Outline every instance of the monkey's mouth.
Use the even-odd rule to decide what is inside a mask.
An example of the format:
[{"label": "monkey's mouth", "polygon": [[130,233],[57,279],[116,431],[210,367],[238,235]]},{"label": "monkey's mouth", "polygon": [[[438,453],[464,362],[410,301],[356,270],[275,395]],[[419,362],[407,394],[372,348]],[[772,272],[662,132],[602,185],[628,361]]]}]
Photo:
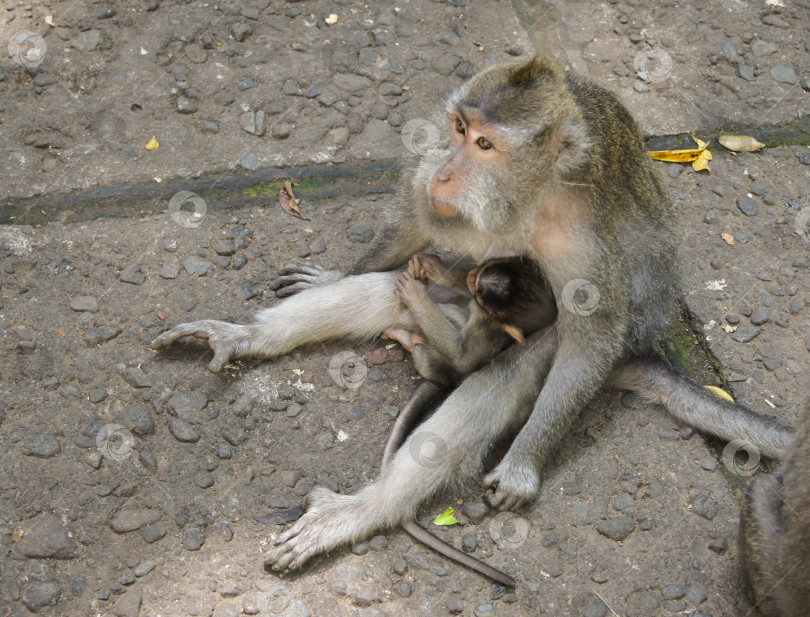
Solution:
[{"label": "monkey's mouth", "polygon": [[435,213],[444,218],[456,218],[460,216],[461,212],[454,206],[448,203],[438,200],[434,197],[430,196],[430,202]]}]

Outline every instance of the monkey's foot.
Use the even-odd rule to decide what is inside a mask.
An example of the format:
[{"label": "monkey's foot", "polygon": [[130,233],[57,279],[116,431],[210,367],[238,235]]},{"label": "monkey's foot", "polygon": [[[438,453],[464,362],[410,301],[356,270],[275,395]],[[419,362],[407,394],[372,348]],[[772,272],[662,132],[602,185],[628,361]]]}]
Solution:
[{"label": "monkey's foot", "polygon": [[513,510],[522,506],[536,496],[539,486],[539,480],[536,472],[531,464],[515,464],[509,461],[508,456],[489,474],[483,479],[484,486],[492,491],[485,497],[491,506],[503,510]]},{"label": "monkey's foot", "polygon": [[408,271],[414,278],[425,281],[429,280],[435,282],[440,283],[440,279],[446,273],[447,268],[437,255],[429,253],[419,253],[410,259],[408,265]]},{"label": "monkey's foot", "polygon": [[391,327],[393,328],[388,328],[382,332],[382,338],[396,341],[400,343],[404,349],[413,352],[413,345],[417,342],[413,339],[419,335],[409,330],[403,328],[399,328]]},{"label": "monkey's foot", "polygon": [[432,302],[429,298],[424,284],[413,277],[410,273],[406,271],[400,274],[395,283],[395,287],[394,294],[410,308],[415,308],[426,302]]},{"label": "monkey's foot", "polygon": [[255,338],[254,326],[233,324],[225,322],[210,320],[202,320],[178,325],[156,337],[150,344],[151,349],[159,350],[171,345],[181,338],[187,336],[193,336],[197,338],[207,340],[215,355],[208,365],[208,369],[212,372],[219,372],[228,361],[237,358],[251,355],[251,343]]},{"label": "monkey's foot", "polygon": [[309,558],[366,535],[370,530],[368,512],[364,512],[363,503],[356,495],[348,496],[339,495],[322,487],[313,490],[308,497],[309,506],[307,512],[290,528],[277,539],[276,546],[265,559],[265,563],[274,570],[299,569]]},{"label": "monkey's foot", "polygon": [[327,270],[319,266],[307,264],[288,265],[280,271],[282,275],[275,280],[282,286],[276,292],[277,297],[282,298],[295,294],[301,291],[336,281],[344,276],[339,270]]}]

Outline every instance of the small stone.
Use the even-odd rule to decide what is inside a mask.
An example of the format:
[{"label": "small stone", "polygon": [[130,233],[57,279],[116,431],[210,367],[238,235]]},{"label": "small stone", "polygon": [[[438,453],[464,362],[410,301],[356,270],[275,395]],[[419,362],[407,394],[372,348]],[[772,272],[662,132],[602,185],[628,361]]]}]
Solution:
[{"label": "small stone", "polygon": [[755,57],[760,58],[776,53],[779,49],[777,45],[761,40],[756,40],[751,45],[751,51]]},{"label": "small stone", "polygon": [[730,337],[735,341],[741,343],[745,343],[749,342],[755,338],[760,334],[761,330],[759,327],[749,326],[745,326],[741,327],[738,327],[736,331],[730,334]]},{"label": "small stone", "polygon": [[344,145],[348,143],[351,134],[348,128],[344,127],[339,127],[330,130],[328,134],[328,140],[335,145]]},{"label": "small stone", "polygon": [[137,508],[135,509],[127,509],[118,511],[109,522],[111,529],[117,533],[127,533],[155,523],[162,518],[162,511],[150,508]]},{"label": "small stone", "polygon": [[169,419],[169,429],[173,436],[179,441],[189,443],[193,443],[199,440],[200,434],[193,426],[186,421],[180,418],[175,417]]},{"label": "small stone", "polygon": [[121,274],[119,278],[122,282],[124,282],[136,285],[141,285],[145,280],[145,275],[141,272],[139,264],[130,264]]},{"label": "small stone", "polygon": [[153,543],[163,538],[168,533],[165,527],[159,524],[151,524],[143,527],[140,530],[141,535],[146,543]]},{"label": "small stone", "polygon": [[195,550],[199,550],[205,541],[205,536],[202,530],[197,528],[193,528],[186,531],[183,538],[183,544],[187,550],[193,551]]},{"label": "small stone", "polygon": [[155,422],[151,405],[135,403],[127,406],[123,411],[114,417],[113,421],[125,427],[137,436],[142,437],[152,434],[155,428]]},{"label": "small stone", "polygon": [[449,54],[439,54],[433,61],[431,67],[434,71],[440,75],[445,76],[451,75],[462,59],[457,56]]},{"label": "small stone", "polygon": [[205,276],[213,271],[214,267],[212,263],[202,259],[194,255],[189,255],[184,260],[184,268],[189,275],[196,276]]},{"label": "small stone", "polygon": [[769,183],[765,180],[757,179],[752,182],[749,188],[750,192],[755,195],[760,196],[764,194],[770,187]]},{"label": "small stone", "polygon": [[760,307],[755,309],[750,318],[751,323],[758,326],[770,321],[771,317],[770,311],[764,307]]},{"label": "small stone", "polygon": [[47,514],[43,514],[31,520],[26,523],[26,531],[18,545],[21,554],[28,558],[41,559],[68,559],[75,558],[78,553],[75,539],[69,534],[67,529],[58,517]]},{"label": "small stone", "polygon": [[506,49],[506,53],[511,56],[517,57],[523,55],[524,51],[525,51],[522,45],[515,43],[510,46]]},{"label": "small stone", "polygon": [[214,97],[214,102],[222,106],[227,106],[232,104],[235,99],[234,95],[227,91],[219,91]]},{"label": "small stone", "polygon": [[462,550],[469,553],[474,552],[478,547],[478,539],[475,533],[471,532],[467,532],[462,535]]},{"label": "small stone", "polygon": [[192,99],[188,97],[182,96],[178,96],[176,103],[176,108],[179,113],[185,115],[189,115],[193,114],[197,112],[199,108],[197,103]]},{"label": "small stone", "polygon": [[253,34],[253,28],[248,24],[241,22],[239,22],[232,25],[231,29],[233,36],[236,41],[241,42],[245,40],[249,36]]},{"label": "small stone", "polygon": [[285,139],[289,137],[293,129],[294,128],[292,124],[285,122],[280,122],[273,126],[272,132],[272,136],[277,139]]},{"label": "small stone", "polygon": [[702,583],[696,582],[691,584],[686,595],[687,602],[692,606],[696,606],[706,601],[708,597],[706,587]]},{"label": "small stone", "polygon": [[265,120],[263,111],[259,110],[260,111],[247,111],[240,115],[240,126],[247,133],[258,136],[264,135],[265,131]]},{"label": "small stone", "polygon": [[148,375],[146,375],[140,368],[132,367],[123,370],[120,374],[125,381],[134,388],[147,388],[152,386],[152,382]]},{"label": "small stone", "polygon": [[213,486],[214,482],[214,478],[211,473],[205,470],[200,470],[195,473],[193,478],[194,484],[200,488],[205,489]]},{"label": "small stone", "polygon": [[624,516],[600,521],[596,528],[598,532],[604,536],[616,541],[621,541],[631,534],[635,528],[635,523],[633,519],[629,517]]},{"label": "small stone", "polygon": [[712,520],[720,510],[718,504],[710,499],[710,491],[707,489],[702,489],[693,492],[689,496],[689,500],[692,505],[692,511],[708,520]]},{"label": "small stone", "polygon": [[243,76],[238,79],[237,83],[239,91],[245,91],[252,88],[256,86],[255,82],[249,77]]},{"label": "small stone", "polygon": [[242,587],[236,579],[231,578],[224,581],[218,586],[218,591],[222,597],[230,598],[238,596],[242,591]]},{"label": "small stone", "polygon": [[[42,613],[47,612],[57,604],[61,590],[56,582],[51,581],[33,580],[27,586],[21,600],[24,605],[33,613]],[[9,611],[9,615],[14,614]]]},{"label": "small stone", "polygon": [[465,501],[461,509],[462,514],[473,524],[480,524],[490,511],[489,505],[481,501]]},{"label": "small stone", "polygon": [[753,216],[757,214],[758,210],[758,205],[753,199],[746,196],[742,196],[737,199],[737,205],[740,211],[744,213],[747,216]]},{"label": "small stone", "polygon": [[687,591],[685,585],[675,584],[667,585],[661,589],[663,600],[676,600],[681,598],[685,595]]},{"label": "small stone", "polygon": [[737,64],[737,75],[741,78],[747,81],[753,81],[757,78],[752,67],[746,64]]},{"label": "small stone", "polygon": [[705,455],[701,460],[701,466],[704,470],[711,471],[715,471],[718,465],[717,461],[714,456],[709,455]]},{"label": "small stone", "polygon": [[95,51],[101,45],[103,38],[99,30],[92,29],[79,33],[71,43],[71,46],[81,52]]},{"label": "small stone", "polygon": [[187,44],[183,51],[190,62],[197,64],[202,64],[207,60],[208,52],[201,46],[195,43]]},{"label": "small stone", "polygon": [[778,65],[771,68],[770,71],[771,77],[776,81],[780,83],[785,83],[791,85],[795,85],[798,80],[795,72],[793,68],[780,65]]},{"label": "small stone", "polygon": [[151,560],[145,560],[137,565],[134,571],[134,575],[139,578],[140,578],[148,574],[156,567],[156,563]]},{"label": "small stone", "polygon": [[163,266],[160,272],[159,271],[159,276],[165,279],[172,280],[176,278],[179,274],[182,268],[178,262],[169,262]]},{"label": "small stone", "polygon": [[47,434],[43,434],[27,439],[22,445],[22,451],[23,455],[41,458],[50,458],[57,455],[61,450],[61,445],[58,439],[51,435]]},{"label": "small stone", "polygon": [[248,435],[242,429],[237,426],[234,426],[227,429],[223,432],[223,437],[230,445],[235,446],[239,445],[248,439]]},{"label": "small stone", "polygon": [[244,155],[239,164],[244,168],[250,171],[255,171],[258,166],[258,161],[256,155],[249,153]]}]

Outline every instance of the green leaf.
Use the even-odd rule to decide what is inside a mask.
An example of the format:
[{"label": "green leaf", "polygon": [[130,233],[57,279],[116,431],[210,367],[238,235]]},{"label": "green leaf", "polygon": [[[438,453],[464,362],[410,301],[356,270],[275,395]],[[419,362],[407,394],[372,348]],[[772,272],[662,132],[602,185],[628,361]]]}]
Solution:
[{"label": "green leaf", "polygon": [[450,507],[444,512],[435,518],[434,524],[438,525],[447,526],[452,525],[458,523],[458,520],[454,516],[454,508]]}]

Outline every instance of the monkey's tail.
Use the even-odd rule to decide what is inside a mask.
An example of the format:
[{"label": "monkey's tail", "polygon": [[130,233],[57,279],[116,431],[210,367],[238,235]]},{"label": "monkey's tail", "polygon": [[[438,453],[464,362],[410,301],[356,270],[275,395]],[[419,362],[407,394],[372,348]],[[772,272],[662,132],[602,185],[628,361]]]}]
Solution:
[{"label": "monkey's tail", "polygon": [[639,359],[630,361],[614,369],[609,378],[609,383],[617,388],[634,391],[650,401],[661,404],[677,419],[704,432],[714,435],[729,442],[739,440],[745,444],[754,446],[766,457],[782,460],[792,436],[793,428],[760,415],[745,407],[720,398],[692,379],[657,359]]},{"label": "monkey's tail", "polygon": [[469,555],[445,542],[427,530],[414,520],[409,520],[402,523],[402,527],[414,538],[438,553],[506,587],[513,587],[517,584],[512,577],[474,557]]}]

